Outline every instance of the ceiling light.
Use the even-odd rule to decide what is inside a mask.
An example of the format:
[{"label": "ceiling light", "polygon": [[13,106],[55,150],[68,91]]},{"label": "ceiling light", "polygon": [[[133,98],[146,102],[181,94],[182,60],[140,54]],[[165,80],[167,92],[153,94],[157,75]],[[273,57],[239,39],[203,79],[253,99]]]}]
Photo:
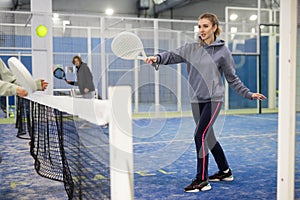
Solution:
[{"label": "ceiling light", "polygon": [[157,5],[162,3],[166,1],[167,0],[154,0],[154,4],[156,4]]},{"label": "ceiling light", "polygon": [[57,13],[53,13],[53,18],[52,16],[53,23],[57,24],[61,22],[60,21],[59,14]]},{"label": "ceiling light", "polygon": [[238,17],[238,15],[234,13],[232,14],[231,14],[229,18],[230,18],[231,21],[235,21]]},{"label": "ceiling light", "polygon": [[253,21],[257,20],[257,15],[251,15],[249,19],[249,20]]},{"label": "ceiling light", "polygon": [[54,19],[58,19],[59,18],[59,14],[57,13],[53,13],[53,17]]},{"label": "ceiling light", "polygon": [[237,33],[237,27],[231,27],[230,30],[231,33]]},{"label": "ceiling light", "polygon": [[114,11],[113,9],[109,8],[105,10],[105,14],[108,15],[113,15]]},{"label": "ceiling light", "polygon": [[63,26],[70,25],[71,24],[70,20],[63,20]]}]

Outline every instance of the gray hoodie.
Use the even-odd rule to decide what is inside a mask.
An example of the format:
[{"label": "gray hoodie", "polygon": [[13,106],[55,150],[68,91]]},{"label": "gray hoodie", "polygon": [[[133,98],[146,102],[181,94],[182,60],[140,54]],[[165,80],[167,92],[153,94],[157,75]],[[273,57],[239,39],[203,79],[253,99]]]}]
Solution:
[{"label": "gray hoodie", "polygon": [[202,47],[197,43],[188,43],[180,47],[174,51],[164,52],[157,54],[158,60],[158,64],[164,64],[162,65],[181,63],[186,63],[187,65],[189,88],[189,95],[192,103],[203,103],[213,101],[224,101],[224,85],[222,79],[222,75],[224,74],[227,81],[232,88],[240,95],[245,98],[252,99],[251,97],[253,93],[244,85],[236,74],[234,62],[231,54],[228,48],[224,45],[224,41],[218,39],[210,45],[203,43]]}]

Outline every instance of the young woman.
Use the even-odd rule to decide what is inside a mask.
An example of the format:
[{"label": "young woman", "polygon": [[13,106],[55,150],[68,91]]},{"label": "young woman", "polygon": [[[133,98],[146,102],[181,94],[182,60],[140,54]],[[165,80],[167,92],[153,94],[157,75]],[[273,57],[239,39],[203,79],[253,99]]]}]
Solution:
[{"label": "young woman", "polygon": [[73,81],[66,80],[67,83],[73,85],[78,86],[80,91],[81,95],[83,95],[83,98],[94,98],[95,96],[95,88],[93,82],[93,77],[89,68],[86,63],[83,63],[81,58],[78,56],[74,56],[72,62],[76,67],[77,69],[77,82]]},{"label": "young woman", "polygon": [[[219,23],[216,15],[209,13],[205,13],[198,18],[198,22],[200,37],[200,43],[190,43],[178,48],[174,51],[164,52],[158,54],[147,58],[145,62],[149,64],[155,63],[165,65],[179,63],[187,63],[189,87],[189,94],[191,101],[192,112],[196,126],[194,137],[197,155],[197,173],[191,184],[184,188],[184,192],[195,192],[209,190],[212,188],[208,181],[233,181],[233,176],[223,150],[220,144],[216,139],[213,129],[213,125],[218,115],[224,99],[224,85],[222,81],[222,75],[224,74],[227,81],[232,88],[240,95],[245,98],[263,100],[267,98],[263,95],[258,93],[253,93],[244,85],[236,74],[234,62],[231,54],[228,48],[224,45],[224,41],[217,38],[221,31],[219,27]],[[219,171],[213,175],[208,177],[208,149],[210,150],[217,164]]]}]

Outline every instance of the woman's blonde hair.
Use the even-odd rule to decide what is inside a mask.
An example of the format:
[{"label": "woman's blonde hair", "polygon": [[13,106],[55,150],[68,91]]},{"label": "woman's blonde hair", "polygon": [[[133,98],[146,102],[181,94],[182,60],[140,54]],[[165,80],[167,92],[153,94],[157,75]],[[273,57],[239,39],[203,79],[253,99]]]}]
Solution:
[{"label": "woman's blonde hair", "polygon": [[[219,21],[216,15],[211,13],[205,13],[203,14],[198,17],[198,20],[203,19],[204,19],[204,18],[209,20],[212,24],[212,26],[216,25],[217,27],[216,31],[214,32],[214,36],[215,38],[220,35],[221,31],[220,27],[219,26]],[[202,45],[203,41],[204,40],[200,39],[200,45]]]}]

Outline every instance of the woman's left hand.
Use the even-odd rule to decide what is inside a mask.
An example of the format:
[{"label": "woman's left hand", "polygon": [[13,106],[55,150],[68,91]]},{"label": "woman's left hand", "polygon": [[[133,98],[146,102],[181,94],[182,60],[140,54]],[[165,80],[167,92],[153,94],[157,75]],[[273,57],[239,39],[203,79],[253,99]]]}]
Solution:
[{"label": "woman's left hand", "polygon": [[47,82],[42,79],[41,80],[42,89],[43,91],[47,89],[48,83],[49,82]]},{"label": "woman's left hand", "polygon": [[266,100],[267,99],[263,94],[257,93],[253,93],[251,97],[252,97],[252,99],[262,100]]}]

